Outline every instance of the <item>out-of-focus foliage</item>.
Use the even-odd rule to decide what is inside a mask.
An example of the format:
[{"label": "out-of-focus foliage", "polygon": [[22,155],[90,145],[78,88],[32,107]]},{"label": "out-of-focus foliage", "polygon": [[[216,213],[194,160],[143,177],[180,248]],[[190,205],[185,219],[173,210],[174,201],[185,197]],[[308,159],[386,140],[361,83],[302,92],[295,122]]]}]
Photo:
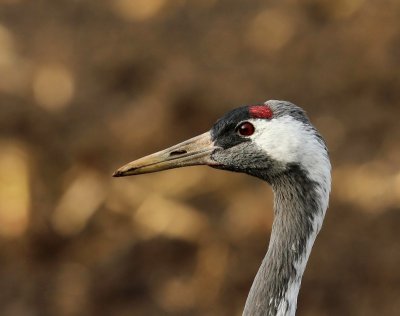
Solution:
[{"label": "out-of-focus foliage", "polygon": [[0,316],[149,315],[240,315],[250,285],[266,249],[273,216],[271,191],[266,184],[247,176],[218,171],[205,167],[190,168],[125,179],[111,179],[111,172],[124,163],[205,131],[227,110],[242,104],[263,102],[268,99],[287,99],[303,107],[328,141],[333,165],[333,190],[325,224],[313,250],[300,293],[298,315],[398,315],[400,308],[400,211],[400,75],[400,4],[398,0],[283,1],[173,0],[55,1],[1,0],[0,8]]}]

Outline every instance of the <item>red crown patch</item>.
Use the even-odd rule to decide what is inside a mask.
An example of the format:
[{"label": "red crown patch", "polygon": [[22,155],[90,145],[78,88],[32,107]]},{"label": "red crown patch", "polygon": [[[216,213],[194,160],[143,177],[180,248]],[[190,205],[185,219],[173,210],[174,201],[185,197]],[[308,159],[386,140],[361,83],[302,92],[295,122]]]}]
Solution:
[{"label": "red crown patch", "polygon": [[249,113],[252,118],[270,119],[273,115],[273,113],[271,109],[268,105],[253,105],[249,107]]}]

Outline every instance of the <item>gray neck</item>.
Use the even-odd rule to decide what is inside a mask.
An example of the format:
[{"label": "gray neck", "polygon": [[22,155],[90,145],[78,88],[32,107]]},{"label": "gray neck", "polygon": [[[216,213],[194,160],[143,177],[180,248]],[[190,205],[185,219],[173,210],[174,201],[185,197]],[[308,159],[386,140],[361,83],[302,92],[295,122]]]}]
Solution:
[{"label": "gray neck", "polygon": [[297,299],[302,277],[312,246],[319,231],[325,214],[327,202],[327,196],[320,193],[329,190],[318,183],[311,181],[301,169],[297,167],[287,174],[271,181],[274,193],[274,200],[275,218],[273,224],[268,251],[260,267],[253,283],[243,312],[244,316],[271,315],[290,316],[295,314]]}]

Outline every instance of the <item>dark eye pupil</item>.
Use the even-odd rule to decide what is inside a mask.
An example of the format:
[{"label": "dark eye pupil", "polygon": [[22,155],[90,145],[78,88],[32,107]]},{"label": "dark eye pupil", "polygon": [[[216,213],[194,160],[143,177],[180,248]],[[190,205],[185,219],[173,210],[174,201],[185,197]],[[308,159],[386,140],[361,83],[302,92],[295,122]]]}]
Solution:
[{"label": "dark eye pupil", "polygon": [[246,122],[239,125],[238,130],[239,134],[243,136],[249,136],[253,134],[255,130],[254,126],[250,123],[248,122]]}]

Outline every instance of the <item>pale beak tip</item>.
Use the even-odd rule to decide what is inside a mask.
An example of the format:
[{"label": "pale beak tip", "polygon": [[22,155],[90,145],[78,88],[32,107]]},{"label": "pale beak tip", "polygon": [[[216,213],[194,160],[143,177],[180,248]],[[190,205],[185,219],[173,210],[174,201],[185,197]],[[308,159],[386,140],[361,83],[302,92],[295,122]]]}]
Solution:
[{"label": "pale beak tip", "polygon": [[124,176],[124,172],[123,172],[119,170],[115,171],[112,175],[112,177],[120,177]]}]

